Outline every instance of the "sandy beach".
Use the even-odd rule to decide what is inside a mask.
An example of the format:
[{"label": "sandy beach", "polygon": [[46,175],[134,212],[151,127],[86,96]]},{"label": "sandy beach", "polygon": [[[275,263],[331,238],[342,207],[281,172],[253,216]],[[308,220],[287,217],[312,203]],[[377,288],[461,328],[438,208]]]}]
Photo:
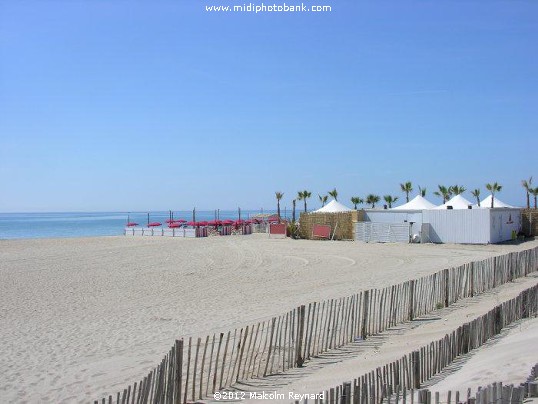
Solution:
[{"label": "sandy beach", "polygon": [[0,352],[0,398],[2,402],[87,402],[116,392],[144,375],[157,364],[176,338],[224,330],[282,313],[298,305],[327,298],[341,297],[369,288],[390,285],[474,260],[537,246],[536,241],[515,245],[489,245],[485,246],[365,244],[350,242],[325,242],[269,239],[265,234],[245,237],[228,237],[200,239],[139,238],[111,237],[69,239],[12,240],[0,242],[0,312],[2,348]]}]

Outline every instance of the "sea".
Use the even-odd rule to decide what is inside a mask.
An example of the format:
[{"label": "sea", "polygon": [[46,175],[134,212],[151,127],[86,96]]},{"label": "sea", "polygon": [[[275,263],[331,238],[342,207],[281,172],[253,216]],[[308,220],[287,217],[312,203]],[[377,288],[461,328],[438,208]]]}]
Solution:
[{"label": "sea", "polygon": [[[165,222],[172,214],[174,219],[183,219],[189,221],[193,219],[193,211],[159,211],[155,212],[62,212],[40,213],[0,213],[0,239],[56,238],[111,236],[123,235],[123,231],[127,222],[135,222],[142,226],[147,225],[149,216],[149,222],[159,222],[166,226]],[[213,211],[195,211],[195,221],[213,220],[217,218],[221,220],[230,219],[235,220],[240,216],[238,211],[217,210]],[[241,210],[241,218],[246,219],[260,213],[276,213],[272,210]]]}]

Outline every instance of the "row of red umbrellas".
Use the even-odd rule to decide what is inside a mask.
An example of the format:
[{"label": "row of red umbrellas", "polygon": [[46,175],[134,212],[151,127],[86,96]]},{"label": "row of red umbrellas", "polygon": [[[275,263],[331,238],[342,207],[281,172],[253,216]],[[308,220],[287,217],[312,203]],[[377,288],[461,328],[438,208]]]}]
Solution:
[{"label": "row of red umbrellas", "polygon": [[[169,228],[178,228],[183,225],[200,227],[201,226],[216,226],[239,225],[256,223],[260,223],[260,220],[256,219],[252,219],[244,220],[240,219],[236,220],[222,220],[201,221],[195,222],[182,219],[174,220],[170,219],[165,221],[167,222]],[[163,225],[159,222],[152,222],[147,225],[149,227],[157,227]],[[128,222],[125,226],[130,227],[138,226],[138,223],[133,222]]]}]

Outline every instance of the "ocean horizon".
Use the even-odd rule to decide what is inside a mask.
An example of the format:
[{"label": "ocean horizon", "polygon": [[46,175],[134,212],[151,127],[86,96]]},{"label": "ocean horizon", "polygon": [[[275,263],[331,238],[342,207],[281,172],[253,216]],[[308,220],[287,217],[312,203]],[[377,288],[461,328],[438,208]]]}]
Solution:
[{"label": "ocean horizon", "polygon": [[[26,239],[49,238],[65,238],[111,236],[122,235],[127,221],[139,223],[143,227],[148,221],[148,212],[26,212],[24,213],[0,213],[0,239]],[[219,219],[237,219],[239,211],[235,210],[201,210],[196,212],[196,221],[213,220],[218,215]],[[161,222],[164,226],[166,221],[170,216],[170,211],[149,212],[149,222]],[[277,210],[241,210],[241,218],[246,219],[254,215],[262,213],[274,214]],[[173,218],[191,221],[193,213],[192,211],[173,211]],[[286,216],[286,212],[282,211],[282,216]]]}]

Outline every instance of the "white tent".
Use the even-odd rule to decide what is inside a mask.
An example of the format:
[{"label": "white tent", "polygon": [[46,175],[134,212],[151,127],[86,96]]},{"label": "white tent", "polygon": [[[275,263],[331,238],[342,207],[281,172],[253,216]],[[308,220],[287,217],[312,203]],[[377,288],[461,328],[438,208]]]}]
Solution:
[{"label": "white tent", "polygon": [[447,209],[448,206],[452,206],[452,209],[468,209],[468,206],[473,204],[472,203],[462,196],[458,194],[445,203],[433,209]]},{"label": "white tent", "polygon": [[417,210],[432,209],[436,207],[436,205],[435,205],[420,195],[417,195],[417,196],[407,203],[403,205],[392,208],[392,210]]},{"label": "white tent", "polygon": [[[497,208],[501,207],[502,208],[516,208],[513,206],[505,203],[500,200],[496,197],[494,199],[494,207]],[[491,208],[491,204],[492,196],[491,194],[483,200],[482,201],[481,200],[480,207],[485,208]],[[473,207],[477,207],[479,206],[475,204]]]},{"label": "white tent", "polygon": [[335,200],[333,200],[323,207],[315,211],[315,213],[329,213],[344,212],[351,211],[354,209],[351,209],[342,204]]}]

